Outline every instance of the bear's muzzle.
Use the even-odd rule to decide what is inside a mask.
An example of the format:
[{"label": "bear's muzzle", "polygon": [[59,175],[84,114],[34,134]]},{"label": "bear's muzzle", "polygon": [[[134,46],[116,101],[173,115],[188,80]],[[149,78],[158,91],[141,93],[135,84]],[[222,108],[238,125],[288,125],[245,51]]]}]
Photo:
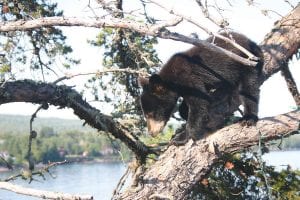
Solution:
[{"label": "bear's muzzle", "polygon": [[145,121],[147,121],[147,125],[148,131],[152,137],[154,137],[158,135],[158,133],[160,133],[163,129],[165,125],[165,122],[163,121],[159,121],[153,119],[153,118],[149,118]]}]

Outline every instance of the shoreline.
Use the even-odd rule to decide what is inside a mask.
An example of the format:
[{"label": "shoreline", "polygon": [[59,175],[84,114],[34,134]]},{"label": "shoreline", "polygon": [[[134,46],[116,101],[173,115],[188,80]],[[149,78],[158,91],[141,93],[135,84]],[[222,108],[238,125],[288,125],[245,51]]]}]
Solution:
[{"label": "shoreline", "polygon": [[[131,162],[127,160],[123,161],[120,159],[112,157],[108,158],[102,158],[84,157],[72,157],[70,158],[72,159],[68,158],[65,159],[66,163],[60,165],[72,164],[77,163],[87,164],[106,163],[126,163]],[[6,167],[2,166],[0,166],[0,173],[11,172],[22,169],[23,168],[27,168],[27,166],[25,165],[14,165],[12,170]],[[36,163],[35,166],[36,170],[41,169],[46,166],[48,165],[46,164],[40,163]]]}]

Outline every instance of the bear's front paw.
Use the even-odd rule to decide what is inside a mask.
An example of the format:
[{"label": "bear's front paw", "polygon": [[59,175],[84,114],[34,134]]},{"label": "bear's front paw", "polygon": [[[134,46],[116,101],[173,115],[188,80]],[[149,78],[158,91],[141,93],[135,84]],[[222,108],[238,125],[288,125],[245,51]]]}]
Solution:
[{"label": "bear's front paw", "polygon": [[250,114],[251,115],[246,115],[244,116],[239,120],[241,125],[244,126],[252,126],[256,125],[257,120],[258,122],[258,117],[256,115]]},{"label": "bear's front paw", "polygon": [[188,135],[185,130],[181,130],[183,131],[178,132],[180,131],[176,131],[176,132],[173,138],[171,139],[170,144],[177,146],[179,146],[183,145],[187,143],[189,139]]}]

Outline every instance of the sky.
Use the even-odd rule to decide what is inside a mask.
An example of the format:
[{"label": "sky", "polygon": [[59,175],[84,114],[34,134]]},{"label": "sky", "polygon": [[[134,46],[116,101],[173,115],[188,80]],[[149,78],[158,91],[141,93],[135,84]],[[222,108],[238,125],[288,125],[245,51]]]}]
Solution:
[{"label": "sky", "polygon": [[[226,8],[225,15],[229,20],[231,28],[246,35],[258,43],[263,40],[264,36],[271,30],[275,21],[279,19],[291,10],[290,6],[282,0],[260,0],[259,3],[249,7],[245,1],[241,0],[232,0],[232,7],[223,1],[219,0]],[[76,27],[64,27],[63,31],[68,38],[68,42],[74,50],[73,55],[81,59],[81,64],[68,72],[69,73],[87,72],[94,71],[101,68],[101,49],[89,45],[87,41],[95,38],[99,30],[94,28]],[[261,91],[259,109],[259,117],[271,116],[291,111],[295,106],[293,99],[287,89],[286,84],[280,74],[276,74],[261,86]],[[165,0],[160,2],[162,2],[170,8],[198,20],[202,24],[208,26],[211,30],[216,31],[217,27],[207,23],[207,20],[201,17],[199,8],[194,4],[194,0],[186,0],[182,8],[182,1],[178,0]],[[59,8],[63,9],[65,16],[71,16],[88,17],[92,14],[88,10],[86,0],[66,0],[62,1],[57,1]],[[183,51],[191,46],[180,42],[160,39],[157,48],[160,58],[164,62],[173,54],[179,51]],[[15,114],[30,115],[35,112],[38,105],[34,105],[26,103],[12,103],[10,104],[0,105],[0,114]],[[55,117],[77,119],[72,110],[68,109],[58,110],[52,106],[46,111],[39,111],[38,117]],[[185,23],[171,30],[173,30],[188,35],[194,32],[198,34],[200,38],[205,38],[205,34],[199,30],[199,28],[189,24]],[[300,72],[299,61],[294,60],[289,64],[290,68],[299,88],[300,88]],[[153,5],[148,11],[163,18],[170,16],[167,12]],[[87,77],[79,77],[65,83],[69,85],[77,85],[77,89],[81,89]],[[269,16],[263,16],[260,10],[265,9],[272,10]],[[135,7],[134,0],[125,0],[125,5],[129,5]],[[290,2],[295,5],[299,1],[291,0]],[[96,107],[100,105],[94,104]],[[101,110],[101,107],[97,107]]]}]

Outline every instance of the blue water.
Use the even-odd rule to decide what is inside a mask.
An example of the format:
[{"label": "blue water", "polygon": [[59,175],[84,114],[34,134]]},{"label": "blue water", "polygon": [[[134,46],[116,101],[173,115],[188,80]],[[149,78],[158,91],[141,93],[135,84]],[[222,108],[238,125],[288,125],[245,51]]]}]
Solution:
[{"label": "blue water", "polygon": [[286,169],[288,164],[293,169],[299,169],[300,171],[300,151],[298,150],[294,150],[296,151],[274,151],[269,153],[262,156],[263,160],[266,161],[266,164],[269,165],[275,166],[276,171],[277,170]]},{"label": "blue water", "polygon": [[[91,164],[85,163],[75,163],[71,164],[65,165],[55,167],[51,172],[57,178],[52,178],[48,175],[46,176],[46,180],[40,179],[29,184],[27,182],[20,180],[14,182],[27,187],[29,187],[51,191],[64,192],[74,194],[86,194],[93,195],[94,199],[99,200],[107,200],[111,199],[112,193],[116,186],[120,178],[126,170],[126,166],[121,163],[95,163]],[[266,164],[275,166],[279,170],[286,167],[288,164],[294,169],[300,169],[300,151],[281,151],[279,152],[272,152],[264,155],[263,159],[268,163]],[[37,200],[38,198],[20,195],[4,190],[0,190],[0,200]],[[5,176],[6,177],[12,173],[4,173],[0,173],[0,178]]]},{"label": "blue water", "polygon": [[[91,164],[83,163],[74,163],[72,164],[64,165],[55,167],[51,172],[56,177],[54,178],[48,175],[46,177],[46,181],[39,177],[38,181],[34,181],[30,184],[29,184],[22,180],[15,181],[13,182],[23,186],[28,187],[45,190],[59,192],[63,192],[73,194],[86,194],[93,195],[94,199],[99,200],[106,200],[111,199],[112,194],[120,178],[126,170],[126,166],[121,163],[95,163]],[[29,197],[17,194],[4,190],[0,190],[0,200],[36,200],[40,198]],[[0,173],[0,177],[9,175],[9,173]]]}]

